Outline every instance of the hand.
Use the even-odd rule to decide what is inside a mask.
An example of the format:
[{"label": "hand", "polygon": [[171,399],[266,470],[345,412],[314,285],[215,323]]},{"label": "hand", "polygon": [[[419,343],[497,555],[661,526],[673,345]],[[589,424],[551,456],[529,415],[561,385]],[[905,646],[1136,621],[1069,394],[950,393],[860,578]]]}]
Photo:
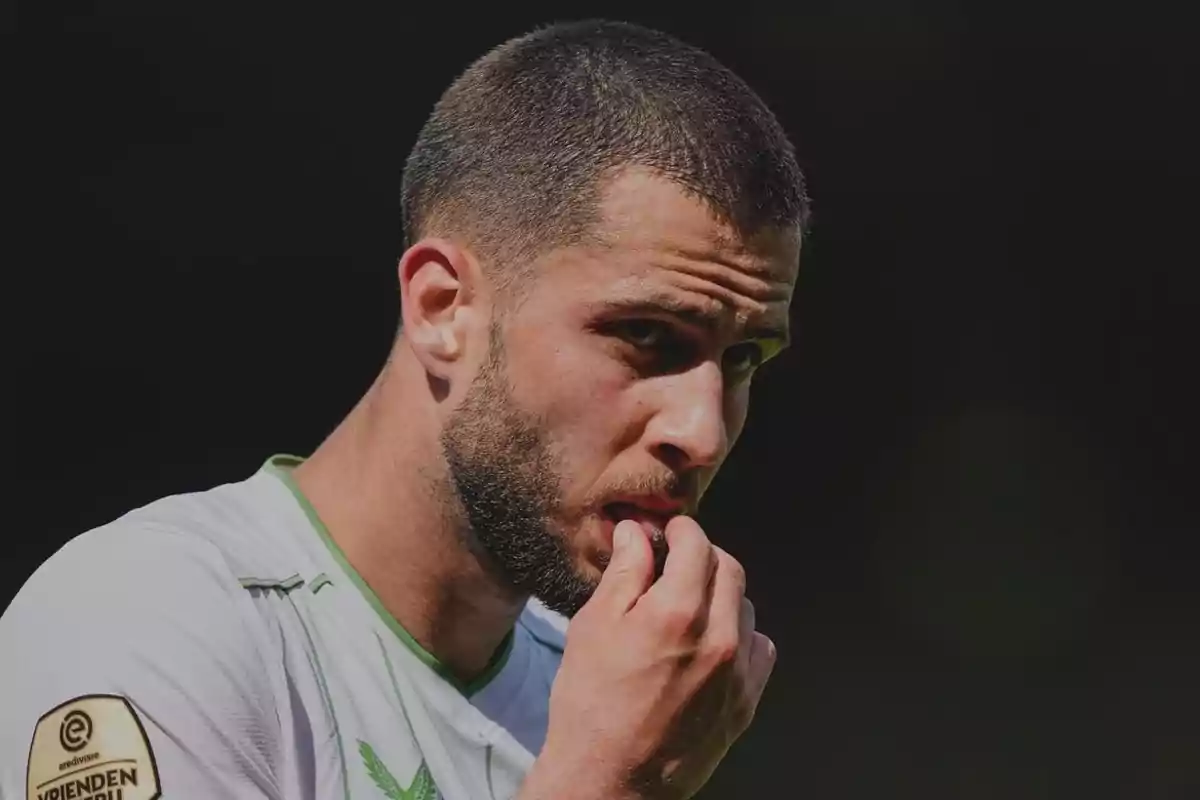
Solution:
[{"label": "hand", "polygon": [[750,723],[775,662],[775,645],[755,629],[754,608],[746,598],[744,569],[728,554],[711,544],[695,520],[676,516],[665,529],[669,551],[661,577],[655,582],[652,549],[644,531],[637,522],[621,521],[614,533],[614,552],[595,594],[570,623],[563,660],[552,691],[546,744],[522,790],[520,798],[628,798],[637,800],[691,798],[707,781],[728,750]]}]

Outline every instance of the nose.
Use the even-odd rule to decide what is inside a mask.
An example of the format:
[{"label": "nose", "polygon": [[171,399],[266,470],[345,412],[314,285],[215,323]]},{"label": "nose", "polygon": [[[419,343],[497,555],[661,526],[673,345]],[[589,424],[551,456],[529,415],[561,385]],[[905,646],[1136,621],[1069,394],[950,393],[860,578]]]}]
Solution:
[{"label": "nose", "polygon": [[720,366],[707,361],[690,370],[665,378],[660,386],[659,409],[647,425],[646,436],[655,455],[677,472],[715,466],[722,461],[729,447],[728,432],[725,416],[725,386]]}]

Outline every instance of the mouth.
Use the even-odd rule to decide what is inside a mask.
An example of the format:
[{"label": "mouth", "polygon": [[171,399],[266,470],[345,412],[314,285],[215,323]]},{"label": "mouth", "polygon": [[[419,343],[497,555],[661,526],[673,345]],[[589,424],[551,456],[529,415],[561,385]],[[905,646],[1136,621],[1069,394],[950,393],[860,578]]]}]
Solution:
[{"label": "mouth", "polygon": [[640,524],[652,541],[665,539],[665,529],[668,522],[676,513],[663,510],[652,509],[630,502],[614,502],[603,507],[604,516],[610,520],[614,527],[622,521],[627,520],[632,520]]},{"label": "mouth", "polygon": [[613,533],[617,524],[624,520],[632,520],[641,525],[648,537],[654,555],[656,580],[662,574],[668,550],[665,530],[670,518],[686,512],[682,506],[655,498],[640,498],[636,500],[626,500],[609,503],[602,508],[602,515],[606,521],[608,543],[611,548]]},{"label": "mouth", "polygon": [[666,564],[667,552],[667,524],[671,518],[682,513],[683,509],[670,509],[666,506],[648,509],[642,505],[628,501],[607,504],[602,511],[606,523],[608,546],[612,547],[612,535],[618,524],[626,519],[631,519],[642,527],[650,541],[650,548],[654,553],[654,575],[655,579],[662,575],[662,568]]},{"label": "mouth", "polygon": [[612,546],[612,535],[618,524],[626,519],[631,519],[642,527],[650,541],[650,547],[654,548],[655,556],[661,558],[666,554],[667,538],[666,534],[667,524],[672,518],[686,513],[685,506],[677,502],[658,497],[642,497],[638,498],[623,498],[607,504],[601,509],[601,516],[605,518],[607,532],[608,545]]}]

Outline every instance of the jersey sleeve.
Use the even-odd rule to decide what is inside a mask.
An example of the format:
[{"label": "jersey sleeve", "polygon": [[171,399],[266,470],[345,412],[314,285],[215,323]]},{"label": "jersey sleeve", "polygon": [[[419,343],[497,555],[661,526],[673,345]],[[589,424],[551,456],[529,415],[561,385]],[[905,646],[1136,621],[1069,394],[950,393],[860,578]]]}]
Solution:
[{"label": "jersey sleeve", "polygon": [[120,797],[126,800],[217,798],[256,800],[281,797],[276,776],[280,727],[271,681],[260,646],[266,628],[214,546],[177,531],[149,529],[119,522],[78,537],[48,560],[22,588],[0,620],[0,797],[45,800]]}]

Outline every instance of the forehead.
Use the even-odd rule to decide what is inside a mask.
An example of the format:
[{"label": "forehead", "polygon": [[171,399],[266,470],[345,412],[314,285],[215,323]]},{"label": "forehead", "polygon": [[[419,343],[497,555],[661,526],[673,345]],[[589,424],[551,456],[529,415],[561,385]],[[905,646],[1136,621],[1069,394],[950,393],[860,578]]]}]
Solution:
[{"label": "forehead", "polygon": [[645,168],[627,168],[606,182],[599,198],[597,221],[592,237],[593,243],[616,249],[676,251],[682,256],[716,260],[748,274],[778,282],[795,283],[801,237],[798,230],[769,229],[747,238],[719,219],[703,201],[675,182]]},{"label": "forehead", "polygon": [[786,331],[788,307],[799,269],[800,235],[798,230],[768,230],[748,239],[717,218],[705,203],[675,183],[647,170],[627,170],[607,183],[599,199],[596,223],[585,241],[553,251],[542,259],[539,282],[564,302],[633,299],[659,300],[678,307],[692,306],[710,313],[723,312],[745,324],[760,323]]}]

